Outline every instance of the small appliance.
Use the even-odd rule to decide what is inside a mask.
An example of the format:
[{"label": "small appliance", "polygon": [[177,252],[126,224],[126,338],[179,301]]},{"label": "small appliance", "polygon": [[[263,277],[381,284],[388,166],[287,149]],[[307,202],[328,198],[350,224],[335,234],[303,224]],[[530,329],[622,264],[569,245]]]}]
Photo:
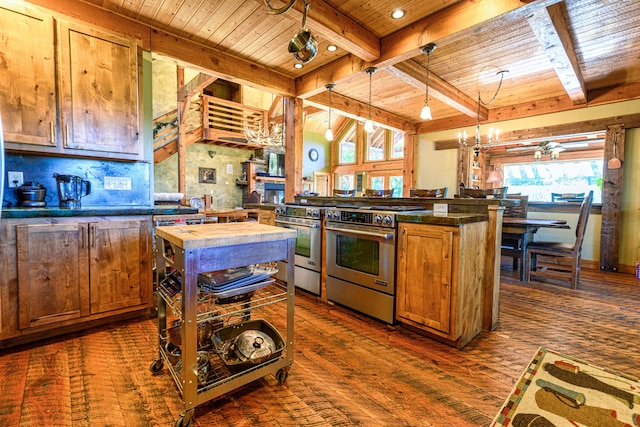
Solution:
[{"label": "small appliance", "polygon": [[22,207],[45,207],[46,203],[45,199],[47,195],[47,189],[43,185],[36,182],[27,182],[15,190],[18,196],[19,202]]},{"label": "small appliance", "polygon": [[81,198],[90,194],[91,186],[89,181],[85,180],[78,176],[68,175],[62,175],[54,173],[57,183],[58,193],[60,204],[60,208],[77,209],[81,209]]}]

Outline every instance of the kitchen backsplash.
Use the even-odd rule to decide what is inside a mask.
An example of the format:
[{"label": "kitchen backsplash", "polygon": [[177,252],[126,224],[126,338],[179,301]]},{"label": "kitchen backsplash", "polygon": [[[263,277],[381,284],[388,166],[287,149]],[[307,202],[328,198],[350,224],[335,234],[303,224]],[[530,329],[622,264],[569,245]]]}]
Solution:
[{"label": "kitchen backsplash", "polygon": [[[91,182],[91,193],[87,196],[82,198],[82,207],[147,207],[151,206],[150,176],[152,165],[142,162],[122,162],[92,159],[85,159],[6,153],[5,166],[5,173],[12,171],[22,172],[24,182],[38,183],[47,188],[47,207],[58,207],[59,203],[57,186],[53,174],[70,175],[75,175]],[[12,207],[18,207],[18,200],[15,188],[9,188],[9,183],[5,181],[3,207],[7,208],[10,202]]]}]

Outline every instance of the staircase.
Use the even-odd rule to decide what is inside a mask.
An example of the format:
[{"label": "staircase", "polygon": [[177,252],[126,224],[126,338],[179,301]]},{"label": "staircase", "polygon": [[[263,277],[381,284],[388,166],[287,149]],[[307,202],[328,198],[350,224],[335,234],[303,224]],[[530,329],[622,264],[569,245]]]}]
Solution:
[{"label": "staircase", "polygon": [[[229,147],[254,150],[265,147],[265,145],[248,141],[245,134],[245,126],[249,129],[256,132],[267,128],[267,111],[207,95],[201,94],[195,99],[190,102],[184,123],[185,141],[181,141],[186,146],[197,142]],[[156,164],[166,159],[178,151],[179,130],[177,109],[154,119],[153,128],[154,163]]]}]

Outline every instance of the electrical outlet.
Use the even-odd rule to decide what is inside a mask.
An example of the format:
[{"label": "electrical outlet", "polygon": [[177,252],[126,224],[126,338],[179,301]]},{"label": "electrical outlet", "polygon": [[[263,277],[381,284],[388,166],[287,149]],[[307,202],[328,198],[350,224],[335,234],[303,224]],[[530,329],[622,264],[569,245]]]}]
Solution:
[{"label": "electrical outlet", "polygon": [[23,177],[23,173],[21,172],[12,171],[8,171],[8,178],[9,188],[16,188],[22,186],[24,182]]}]

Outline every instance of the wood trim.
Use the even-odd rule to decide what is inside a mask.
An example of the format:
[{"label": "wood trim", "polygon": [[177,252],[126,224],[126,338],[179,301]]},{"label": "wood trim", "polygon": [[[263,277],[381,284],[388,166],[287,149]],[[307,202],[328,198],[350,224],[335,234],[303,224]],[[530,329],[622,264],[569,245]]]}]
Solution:
[{"label": "wood trim", "polygon": [[[620,125],[614,125],[607,131],[605,143],[602,198],[602,220],[600,240],[600,269],[607,271],[618,271],[619,265],[620,231],[622,219],[622,201],[624,166],[625,129]],[[621,166],[617,169],[610,169],[607,162],[615,156],[621,160]]]}]

